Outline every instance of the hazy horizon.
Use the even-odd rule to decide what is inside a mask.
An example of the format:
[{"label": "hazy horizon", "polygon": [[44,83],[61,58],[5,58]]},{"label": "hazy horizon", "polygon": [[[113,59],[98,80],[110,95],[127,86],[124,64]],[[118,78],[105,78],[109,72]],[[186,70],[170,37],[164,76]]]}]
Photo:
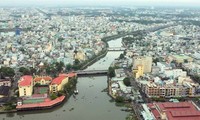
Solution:
[{"label": "hazy horizon", "polygon": [[190,7],[194,6],[195,7],[200,7],[200,1],[196,0],[108,0],[70,0],[32,0],[0,0],[0,6],[182,6],[186,7],[186,6]]}]

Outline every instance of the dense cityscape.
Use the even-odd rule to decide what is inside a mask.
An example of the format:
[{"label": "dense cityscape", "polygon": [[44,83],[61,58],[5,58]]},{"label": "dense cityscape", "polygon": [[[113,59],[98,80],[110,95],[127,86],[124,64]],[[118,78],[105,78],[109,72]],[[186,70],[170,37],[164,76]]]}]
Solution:
[{"label": "dense cityscape", "polygon": [[[69,120],[81,119],[85,120],[92,119],[101,120],[105,119],[148,120],[200,120],[200,60],[200,9],[192,8],[128,7],[52,7],[46,8],[32,7],[28,8],[16,7],[2,7],[0,10],[0,83],[0,113],[3,113],[1,118],[5,120],[10,119],[62,119],[69,118]],[[33,111],[38,117],[31,116],[33,113],[23,113]],[[51,118],[44,114],[48,114],[52,114]],[[91,115],[85,115],[91,112]]]}]

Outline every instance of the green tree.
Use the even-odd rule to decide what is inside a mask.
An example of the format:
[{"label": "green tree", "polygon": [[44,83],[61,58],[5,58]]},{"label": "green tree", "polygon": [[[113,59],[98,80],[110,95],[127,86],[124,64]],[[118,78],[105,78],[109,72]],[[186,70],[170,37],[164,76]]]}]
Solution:
[{"label": "green tree", "polygon": [[124,57],[125,59],[124,54],[120,54],[119,59],[124,59]]},{"label": "green tree", "polygon": [[19,69],[19,73],[20,72],[24,75],[30,75],[30,70],[29,69],[24,67],[20,67]]},{"label": "green tree", "polygon": [[124,102],[124,98],[121,96],[117,96],[115,100],[117,103],[123,103]]},{"label": "green tree", "polygon": [[56,67],[56,69],[59,73],[60,72],[63,70],[64,63],[62,62],[57,62],[55,63]]},{"label": "green tree", "polygon": [[66,66],[66,70],[69,71],[72,69],[72,65],[71,64],[67,64]]},{"label": "green tree", "polygon": [[34,72],[35,74],[37,70],[35,68],[31,67],[29,68],[30,70],[30,72],[33,76]]},{"label": "green tree", "polygon": [[57,98],[58,97],[55,93],[51,93],[53,94],[50,94],[50,99],[53,100]]},{"label": "green tree", "polygon": [[153,58],[153,62],[157,65],[157,62],[160,62],[159,58],[155,58],[154,60]]},{"label": "green tree", "polygon": [[184,63],[188,63],[188,60],[186,59],[184,59]]},{"label": "green tree", "polygon": [[1,66],[0,71],[4,76],[10,77],[14,77],[15,73],[14,69],[13,69],[9,67],[2,67]]},{"label": "green tree", "polygon": [[80,64],[80,61],[77,59],[74,60],[74,65],[76,65]]},{"label": "green tree", "polygon": [[108,76],[111,78],[115,76],[115,69],[113,67],[109,67],[108,72]]},{"label": "green tree", "polygon": [[130,86],[131,84],[130,79],[131,78],[127,77],[123,79],[123,83],[127,86]]}]

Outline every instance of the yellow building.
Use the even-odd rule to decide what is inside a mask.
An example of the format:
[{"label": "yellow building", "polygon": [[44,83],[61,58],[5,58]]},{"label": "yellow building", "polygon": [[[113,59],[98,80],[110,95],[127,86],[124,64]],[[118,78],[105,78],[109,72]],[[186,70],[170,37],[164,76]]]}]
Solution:
[{"label": "yellow building", "polygon": [[139,65],[138,64],[137,69],[133,69],[133,75],[136,79],[142,76],[143,76],[144,72],[144,66],[143,65]]},{"label": "yellow building", "polygon": [[50,76],[35,76],[34,81],[34,85],[38,83],[41,85],[49,85],[51,83],[52,79]]},{"label": "yellow building", "polygon": [[21,77],[19,81],[18,82],[19,94],[20,98],[22,96],[31,96],[33,92],[33,80],[32,76],[27,75],[22,77]]},{"label": "yellow building", "polygon": [[64,89],[64,86],[67,82],[68,84],[68,77],[64,76],[60,76],[52,80],[51,84],[49,85],[49,89],[51,93],[55,93]]},{"label": "yellow building", "polygon": [[81,61],[83,60],[84,62],[86,60],[86,56],[84,52],[80,51],[79,51],[75,54],[74,55],[74,59],[77,59]]},{"label": "yellow building", "polygon": [[138,57],[134,57],[133,60],[133,69],[139,69],[137,67],[141,65],[142,67],[143,65],[143,71],[144,73],[148,73],[151,72],[152,66],[152,57],[144,56],[136,56]]}]

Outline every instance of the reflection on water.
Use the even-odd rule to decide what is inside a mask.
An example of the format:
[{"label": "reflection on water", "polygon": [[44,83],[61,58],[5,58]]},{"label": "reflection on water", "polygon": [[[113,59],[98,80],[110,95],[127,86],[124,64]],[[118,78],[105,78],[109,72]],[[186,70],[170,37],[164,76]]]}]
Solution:
[{"label": "reflection on water", "polygon": [[[78,78],[77,89],[79,90],[79,94],[74,97],[70,97],[70,99],[65,103],[53,109],[36,111],[29,111],[10,114],[1,114],[0,119],[7,118],[4,120],[124,120],[127,115],[127,113],[123,111],[122,112],[120,107],[115,106],[115,102],[108,96],[107,92],[102,92],[107,86],[107,76],[92,76],[88,77],[82,77]],[[108,68],[115,58],[119,57],[119,55],[123,52],[109,52],[106,56],[87,68],[87,70],[91,70],[95,69],[102,70],[108,69]],[[110,41],[109,44],[111,46],[120,47],[121,45],[121,39],[119,39],[115,41]]]}]

